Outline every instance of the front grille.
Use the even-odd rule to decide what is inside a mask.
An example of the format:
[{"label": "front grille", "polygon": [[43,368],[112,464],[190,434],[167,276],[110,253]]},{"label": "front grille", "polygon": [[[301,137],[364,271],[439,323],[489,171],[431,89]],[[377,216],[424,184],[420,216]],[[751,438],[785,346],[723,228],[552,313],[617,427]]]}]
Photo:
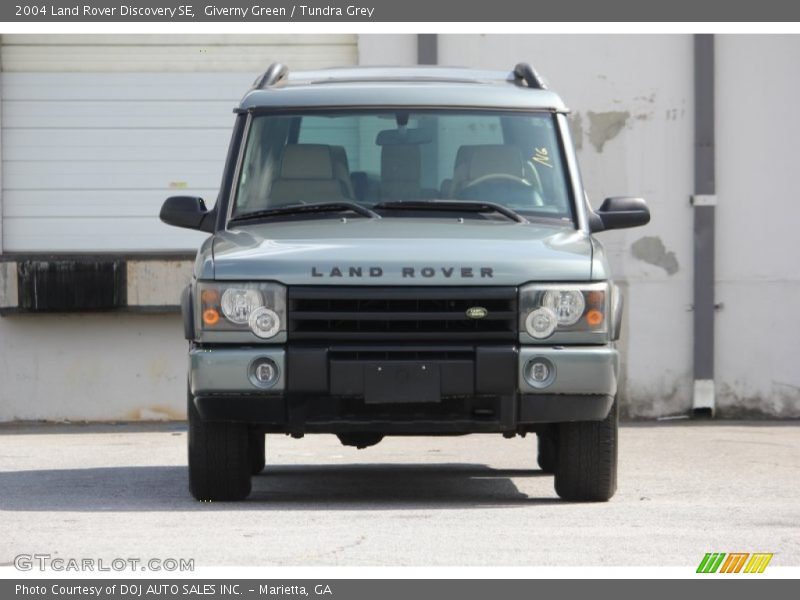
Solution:
[{"label": "front grille", "polygon": [[474,347],[468,346],[457,349],[453,348],[447,349],[406,349],[402,346],[398,346],[390,350],[378,346],[367,350],[356,347],[351,349],[346,347],[331,347],[327,356],[331,360],[372,361],[445,361],[454,360],[475,361]]},{"label": "front grille", "polygon": [[[398,341],[509,341],[517,338],[517,289],[513,287],[357,287],[311,286],[305,287],[290,287],[288,294],[288,335],[291,340]],[[476,319],[467,317],[467,310],[476,307],[486,308],[486,316]]]}]

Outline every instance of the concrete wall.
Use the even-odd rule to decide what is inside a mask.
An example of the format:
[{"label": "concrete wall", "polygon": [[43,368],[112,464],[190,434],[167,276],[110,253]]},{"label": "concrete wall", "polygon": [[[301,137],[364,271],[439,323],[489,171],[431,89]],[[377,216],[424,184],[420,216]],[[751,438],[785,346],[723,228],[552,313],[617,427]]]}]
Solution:
[{"label": "concrete wall", "polygon": [[800,85],[796,72],[800,53],[800,36],[718,36],[717,107],[718,188],[717,227],[717,300],[723,304],[717,315],[717,372],[718,404],[721,412],[764,413],[800,417],[800,318],[797,313],[800,302],[800,252],[797,245],[800,211],[797,171],[800,154],[796,148],[800,137],[800,112],[797,107]]},{"label": "concrete wall", "polygon": [[180,317],[176,315],[106,315],[19,315],[0,318],[0,420],[125,420],[182,419],[185,414],[186,393],[187,343],[184,339]]},{"label": "concrete wall", "polygon": [[407,34],[363,34],[358,36],[358,61],[360,65],[385,66],[402,66],[415,65],[417,61],[417,51],[416,36]]}]

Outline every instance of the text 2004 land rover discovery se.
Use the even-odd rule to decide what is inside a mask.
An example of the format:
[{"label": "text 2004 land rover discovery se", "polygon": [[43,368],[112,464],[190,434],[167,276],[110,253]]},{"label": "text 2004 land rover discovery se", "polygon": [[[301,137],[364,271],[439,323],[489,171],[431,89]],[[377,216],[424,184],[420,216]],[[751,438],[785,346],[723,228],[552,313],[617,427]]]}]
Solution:
[{"label": "text 2004 land rover discovery se", "polygon": [[616,401],[618,358],[614,345],[620,329],[622,301],[595,231],[647,224],[650,214],[641,198],[609,198],[595,213],[586,201],[561,99],[545,87],[531,66],[520,64],[510,73],[436,68],[365,68],[292,73],[277,63],[269,68],[240,102],[217,205],[209,211],[198,197],[172,197],[162,206],[162,221],[212,233],[198,251],[193,280],[181,299],[186,337],[191,341],[188,402],[190,489],[198,500],[237,500],[249,495],[252,475],[264,467],[264,433],[334,433],[346,445],[368,447],[388,435],[537,434],[539,467],[555,474],[555,492],[567,500],[608,500],[616,490],[618,409]]}]

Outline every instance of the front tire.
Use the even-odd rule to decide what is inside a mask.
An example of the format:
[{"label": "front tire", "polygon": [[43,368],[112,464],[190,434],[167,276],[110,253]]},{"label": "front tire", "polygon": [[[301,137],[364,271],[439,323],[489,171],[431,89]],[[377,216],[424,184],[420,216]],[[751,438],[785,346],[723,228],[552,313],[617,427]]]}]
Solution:
[{"label": "front tire", "polygon": [[540,468],[544,473],[552,474],[555,472],[557,459],[557,432],[555,426],[548,426],[547,429],[537,433],[537,444],[538,450],[537,457],[537,461]]},{"label": "front tire", "polygon": [[255,475],[259,473],[264,469],[266,462],[265,439],[264,433],[258,430],[251,430],[249,434],[249,455],[251,474]]},{"label": "front tire", "polygon": [[617,484],[618,426],[618,403],[616,397],[608,415],[603,421],[590,422],[560,423],[558,429],[558,447],[555,474],[555,488],[558,495],[563,499],[571,501],[607,501],[615,494]]},{"label": "front tire", "polygon": [[250,433],[246,424],[242,423],[215,422],[202,420],[195,406],[193,397],[189,391],[187,407],[188,419],[188,456],[189,482],[191,494],[199,501],[233,501],[242,500],[248,496],[251,490]]}]

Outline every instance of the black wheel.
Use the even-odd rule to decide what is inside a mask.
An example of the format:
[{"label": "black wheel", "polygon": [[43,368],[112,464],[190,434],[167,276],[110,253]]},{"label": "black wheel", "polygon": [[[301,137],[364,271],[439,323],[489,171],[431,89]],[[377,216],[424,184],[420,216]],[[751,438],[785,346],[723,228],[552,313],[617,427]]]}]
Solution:
[{"label": "black wheel", "polygon": [[251,429],[249,433],[249,457],[251,470],[251,474],[255,475],[259,473],[264,469],[266,461],[265,446],[265,436],[263,432]]},{"label": "black wheel", "polygon": [[608,416],[603,421],[567,423],[559,424],[555,476],[555,488],[558,495],[565,500],[578,501],[607,501],[614,495],[617,485],[618,421],[618,405],[615,398]]},{"label": "black wheel", "polygon": [[537,459],[539,467],[543,472],[551,474],[555,472],[557,456],[557,433],[556,428],[549,425],[547,429],[537,433],[537,444],[538,448]]},{"label": "black wheel", "polygon": [[251,481],[249,443],[250,438],[248,426],[243,423],[212,422],[201,420],[189,392],[187,409],[188,417],[188,459],[190,492],[199,501],[233,501],[245,499],[251,491]]}]

